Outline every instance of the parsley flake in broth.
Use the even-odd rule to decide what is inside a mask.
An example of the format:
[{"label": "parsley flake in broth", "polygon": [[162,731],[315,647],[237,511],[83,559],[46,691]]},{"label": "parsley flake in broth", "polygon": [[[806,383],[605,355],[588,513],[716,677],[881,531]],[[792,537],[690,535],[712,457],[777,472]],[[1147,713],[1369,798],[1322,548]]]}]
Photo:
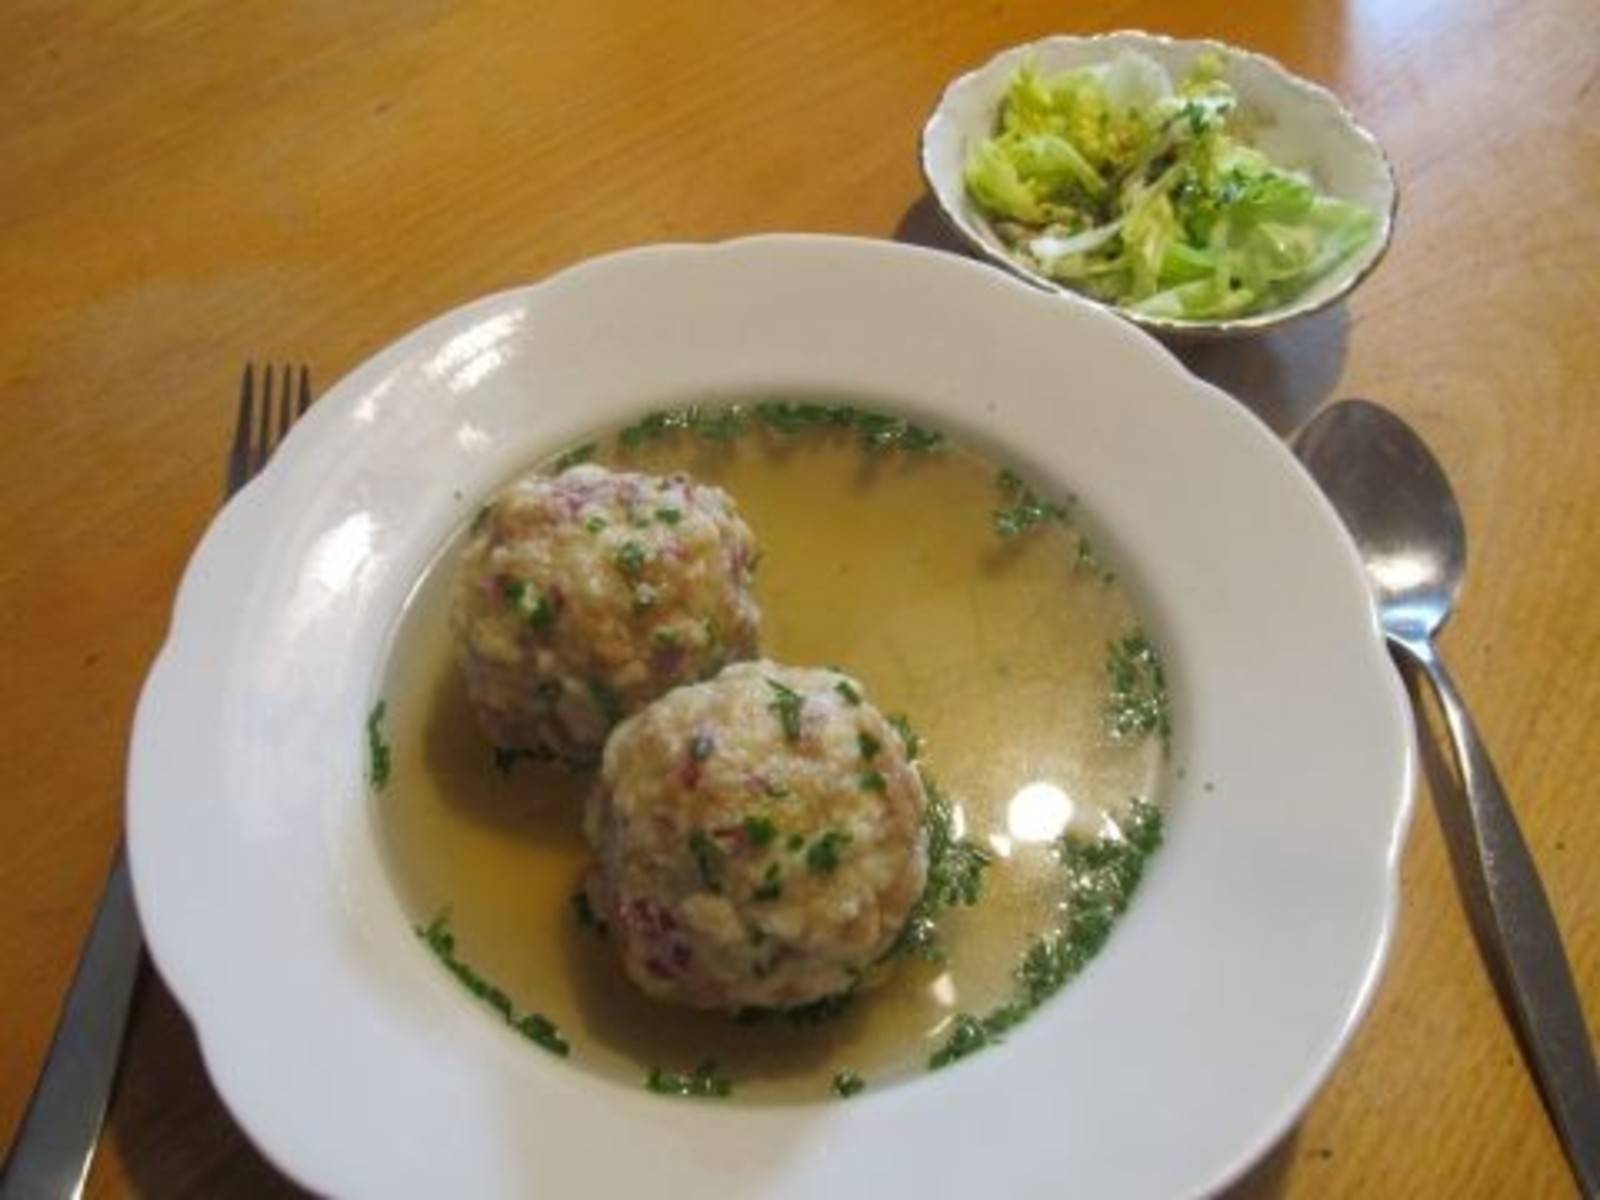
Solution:
[{"label": "parsley flake in broth", "polygon": [[690,1074],[679,1074],[652,1067],[646,1077],[645,1086],[647,1090],[657,1094],[685,1098],[727,1098],[733,1091],[732,1081],[720,1073],[718,1064],[713,1058],[701,1062]]},{"label": "parsley flake in broth", "polygon": [[995,510],[992,519],[996,531],[1002,538],[1014,538],[1041,524],[1052,522],[1067,522],[1070,518],[1070,507],[1044,500],[1010,468],[1002,468],[996,478],[997,487],[1009,502],[1007,506]]},{"label": "parsley flake in broth", "polygon": [[505,991],[485,978],[456,955],[454,933],[450,928],[448,910],[443,910],[427,925],[413,927],[417,937],[425,943],[439,961],[474,995],[497,1013],[506,1024],[540,1047],[560,1057],[567,1057],[571,1048],[555,1024],[542,1014],[530,1010],[519,1017],[512,1001]]},{"label": "parsley flake in broth", "polygon": [[1106,670],[1110,691],[1105,712],[1106,729],[1114,739],[1125,740],[1158,734],[1165,743],[1171,740],[1170,705],[1163,664],[1157,651],[1143,631],[1137,631],[1111,644],[1107,648]]},{"label": "parsley flake in broth", "polygon": [[955,809],[930,774],[919,766],[927,800],[924,816],[928,861],[925,889],[889,955],[906,951],[931,962],[943,962],[945,953],[938,935],[938,916],[950,908],[975,906],[982,898],[984,873],[993,862],[991,855],[969,839],[955,836]]},{"label": "parsley flake in broth", "polygon": [[941,1068],[997,1041],[1075,977],[1103,947],[1118,917],[1124,912],[1144,874],[1146,862],[1163,840],[1163,816],[1156,806],[1139,798],[1132,802],[1118,832],[1091,839],[1068,833],[1056,845],[1067,886],[1059,926],[1030,944],[1014,974],[1015,986],[1011,998],[983,1015],[959,1014],[947,1039],[929,1058],[929,1068]]},{"label": "parsley flake in broth", "polygon": [[370,786],[377,791],[383,791],[389,781],[391,766],[391,752],[381,727],[387,710],[386,702],[380,699],[370,712],[366,725],[369,767],[368,774]]},{"label": "parsley flake in broth", "polygon": [[844,1069],[835,1073],[831,1083],[832,1090],[840,1098],[850,1098],[860,1093],[866,1086],[865,1080],[854,1070]]}]

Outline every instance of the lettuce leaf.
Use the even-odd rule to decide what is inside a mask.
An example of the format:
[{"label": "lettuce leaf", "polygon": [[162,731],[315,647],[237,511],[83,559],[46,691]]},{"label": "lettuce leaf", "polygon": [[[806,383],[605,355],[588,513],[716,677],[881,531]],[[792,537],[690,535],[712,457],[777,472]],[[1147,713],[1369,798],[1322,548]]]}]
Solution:
[{"label": "lettuce leaf", "polygon": [[965,167],[965,188],[983,213],[1004,223],[1005,239],[1023,262],[1046,276],[1142,313],[1190,320],[1232,316],[1284,304],[1367,243],[1378,227],[1376,215],[1354,204],[1321,195],[1308,176],[1276,165],[1247,141],[1221,58],[1203,54],[1178,85],[1148,56],[1125,52],[1109,63],[1046,75],[1030,62],[1018,69],[1000,106],[995,134],[973,147]]}]

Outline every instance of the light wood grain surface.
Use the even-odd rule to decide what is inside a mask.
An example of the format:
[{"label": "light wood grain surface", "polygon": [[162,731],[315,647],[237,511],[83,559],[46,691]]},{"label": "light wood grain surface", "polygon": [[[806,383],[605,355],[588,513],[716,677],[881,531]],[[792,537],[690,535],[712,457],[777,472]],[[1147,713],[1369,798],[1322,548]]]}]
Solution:
[{"label": "light wood grain surface", "polygon": [[[1600,669],[1600,119],[1600,9],[1590,0],[1434,0],[1258,3],[804,0],[775,5],[273,0],[80,4],[14,0],[0,15],[0,464],[0,890],[0,1135],[10,1135],[27,1099],[120,828],[125,751],[137,689],[162,638],[184,561],[216,508],[238,374],[245,359],[305,359],[325,387],[400,333],[448,307],[619,246],[777,230],[838,231],[941,243],[914,165],[919,124],[944,81],[1004,46],[1053,32],[1139,27],[1223,38],[1265,51],[1338,91],[1387,144],[1402,182],[1401,221],[1389,259],[1346,307],[1259,341],[1192,352],[1188,360],[1285,432],[1331,397],[1358,393],[1394,406],[1426,434],[1460,491],[1472,539],[1470,582],[1444,647],[1491,743],[1560,918],[1592,1022],[1600,1015]],[[1375,1004],[1346,1056],[1299,1126],[1243,1183],[1243,1196],[1569,1196],[1572,1182],[1475,947],[1439,830],[1453,793],[1423,791],[1406,855],[1399,937]],[[89,1185],[92,1196],[257,1196],[294,1192],[244,1140],[207,1083],[189,1027],[159,981],[144,981],[118,1095]]]}]

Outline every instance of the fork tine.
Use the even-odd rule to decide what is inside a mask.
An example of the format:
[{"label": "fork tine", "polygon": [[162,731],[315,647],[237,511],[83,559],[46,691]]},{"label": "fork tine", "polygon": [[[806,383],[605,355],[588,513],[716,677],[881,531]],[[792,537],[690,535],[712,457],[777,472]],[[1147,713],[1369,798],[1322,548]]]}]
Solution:
[{"label": "fork tine", "polygon": [[286,363],[282,369],[282,374],[278,413],[278,425],[272,451],[276,450],[288,433],[295,419],[294,411],[292,406],[294,385],[292,370]]},{"label": "fork tine", "polygon": [[239,406],[234,437],[230,453],[226,484],[229,493],[236,491],[248,477],[250,438],[253,421],[253,365],[246,362],[243,373]]},{"label": "fork tine", "polygon": [[303,364],[299,367],[299,390],[297,416],[304,415],[311,403],[311,395],[309,381],[309,367]]},{"label": "fork tine", "polygon": [[272,396],[274,380],[274,367],[269,363],[263,367],[262,377],[260,415],[251,464],[252,477],[261,471],[270,455],[273,441],[273,413]]}]

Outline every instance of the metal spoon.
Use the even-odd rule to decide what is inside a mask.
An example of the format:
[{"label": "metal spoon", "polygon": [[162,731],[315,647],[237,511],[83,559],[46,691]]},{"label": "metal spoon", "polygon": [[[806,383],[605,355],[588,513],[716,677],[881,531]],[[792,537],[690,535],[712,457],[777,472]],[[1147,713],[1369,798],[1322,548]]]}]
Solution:
[{"label": "metal spoon", "polygon": [[1445,475],[1418,434],[1390,411],[1363,400],[1346,400],[1323,410],[1295,439],[1296,452],[1342,516],[1362,556],[1376,596],[1382,626],[1397,661],[1430,677],[1450,730],[1470,816],[1476,859],[1493,924],[1485,933],[1483,949],[1501,967],[1531,1063],[1584,1197],[1600,1197],[1600,1084],[1584,1017],[1557,928],[1530,854],[1490,758],[1431,639],[1452,612],[1465,570],[1466,542],[1463,520]]}]

